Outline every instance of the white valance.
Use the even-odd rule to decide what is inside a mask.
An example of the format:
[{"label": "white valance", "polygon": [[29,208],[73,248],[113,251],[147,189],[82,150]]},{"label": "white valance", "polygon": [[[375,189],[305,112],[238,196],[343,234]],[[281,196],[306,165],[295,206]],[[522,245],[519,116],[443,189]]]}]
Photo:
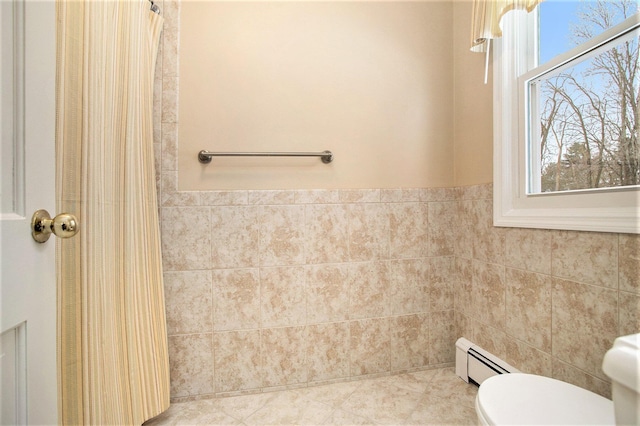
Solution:
[{"label": "white valance", "polygon": [[504,14],[512,10],[525,10],[530,13],[542,0],[474,0],[473,5],[471,43],[471,50],[475,52],[486,52],[488,48],[488,40],[502,36],[502,31],[500,26],[500,22]]}]

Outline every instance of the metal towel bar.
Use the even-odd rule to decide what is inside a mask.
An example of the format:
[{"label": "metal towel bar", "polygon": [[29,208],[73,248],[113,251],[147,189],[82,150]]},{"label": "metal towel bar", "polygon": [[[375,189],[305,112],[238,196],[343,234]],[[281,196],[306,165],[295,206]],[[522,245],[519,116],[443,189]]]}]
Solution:
[{"label": "metal towel bar", "polygon": [[198,154],[198,159],[201,163],[206,164],[210,163],[212,161],[212,157],[217,156],[233,156],[246,157],[250,156],[269,157],[320,157],[323,163],[328,164],[333,161],[333,155],[331,151],[326,150],[322,152],[210,152],[202,149]]}]

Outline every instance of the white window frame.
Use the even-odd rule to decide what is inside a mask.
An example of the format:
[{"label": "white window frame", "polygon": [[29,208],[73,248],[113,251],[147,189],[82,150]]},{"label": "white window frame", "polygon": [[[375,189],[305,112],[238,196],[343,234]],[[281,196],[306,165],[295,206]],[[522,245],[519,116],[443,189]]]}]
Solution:
[{"label": "white window frame", "polygon": [[[494,41],[493,79],[494,89],[493,115],[494,139],[494,226],[627,233],[640,234],[640,190],[639,186],[551,193],[528,194],[526,131],[527,127],[526,106],[527,82],[539,75],[525,75],[527,71],[533,68],[537,47],[535,37],[537,14],[518,12],[507,13],[502,19],[503,37]],[[554,61],[565,62],[581,55],[585,49],[584,45],[557,57]],[[594,39],[594,43],[600,43],[620,26],[617,26]]]}]

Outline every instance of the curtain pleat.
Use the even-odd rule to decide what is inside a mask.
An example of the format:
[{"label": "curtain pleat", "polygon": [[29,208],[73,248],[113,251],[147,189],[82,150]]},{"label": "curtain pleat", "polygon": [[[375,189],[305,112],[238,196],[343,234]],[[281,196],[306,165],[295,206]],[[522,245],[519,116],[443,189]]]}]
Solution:
[{"label": "curtain pleat", "polygon": [[500,26],[500,22],[504,14],[512,10],[525,10],[530,13],[542,0],[473,0],[472,22],[471,37],[471,50],[475,52],[486,52],[487,48],[487,41],[490,39],[502,37],[502,31]]},{"label": "curtain pleat", "polygon": [[57,70],[56,145],[58,210],[77,214],[81,229],[75,238],[57,242],[58,307],[59,416],[61,424],[140,424],[169,407],[169,371],[153,147],[152,122],[153,78],[162,18],[149,10],[147,0],[109,1],[58,1],[57,5]]}]

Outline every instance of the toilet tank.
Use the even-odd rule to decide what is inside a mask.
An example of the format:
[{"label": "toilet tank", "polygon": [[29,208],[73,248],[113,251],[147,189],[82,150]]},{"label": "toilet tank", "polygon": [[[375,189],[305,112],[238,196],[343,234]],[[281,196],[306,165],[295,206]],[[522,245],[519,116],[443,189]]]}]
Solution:
[{"label": "toilet tank", "polygon": [[616,424],[640,424],[640,334],[634,334],[617,338],[614,343],[613,347],[606,353],[603,362],[603,371],[612,381],[612,397],[614,405]]}]

